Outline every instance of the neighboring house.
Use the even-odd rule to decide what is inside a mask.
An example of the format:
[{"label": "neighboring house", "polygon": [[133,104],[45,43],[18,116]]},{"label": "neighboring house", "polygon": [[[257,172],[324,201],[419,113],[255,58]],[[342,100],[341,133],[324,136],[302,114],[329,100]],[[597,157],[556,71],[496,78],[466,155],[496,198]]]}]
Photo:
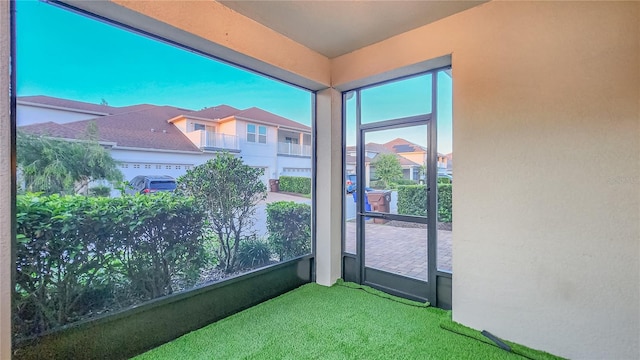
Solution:
[{"label": "neighboring house", "polygon": [[179,129],[200,149],[204,151],[213,151],[226,150],[240,153],[245,163],[251,166],[265,168],[265,181],[269,179],[276,179],[283,175],[311,177],[311,128],[296,122],[255,107],[244,110],[239,110],[229,106],[223,105],[182,114],[168,121]]},{"label": "neighboring house", "polygon": [[[384,144],[370,143],[365,144],[365,186],[369,186],[371,180],[377,180],[375,173],[375,158],[380,154],[395,154],[403,170],[403,178],[417,181],[421,180],[422,165],[426,164],[427,156],[427,150],[426,148],[401,138],[397,138]],[[347,174],[356,174],[356,150],[355,146],[348,146],[346,149],[346,170]],[[438,173],[442,173],[451,174],[452,154],[445,155],[438,152]]]},{"label": "neighboring house", "polygon": [[[138,175],[167,175],[178,177],[194,166],[201,164],[212,158],[220,151],[227,151],[241,157],[247,165],[265,170],[262,180],[267,186],[269,180],[284,175],[311,177],[311,128],[307,126],[255,107],[243,110],[223,105],[197,111],[169,106],[137,105],[119,108],[85,103],[43,96],[18,97],[18,129],[25,132],[72,140],[85,139],[87,127],[91,122],[96,124],[99,143],[109,150],[127,181]],[[78,121],[77,116],[86,117]],[[65,115],[73,119],[69,122]]]},{"label": "neighboring house", "polygon": [[[420,164],[412,161],[390,150],[382,144],[372,143],[367,143],[365,146],[365,186],[370,186],[371,181],[379,180],[378,179],[375,173],[375,165],[376,157],[381,154],[391,154],[395,155],[403,170],[404,177],[407,179],[414,179],[411,174],[416,173],[420,167]],[[346,149],[346,163],[347,173],[356,173],[356,151],[355,146],[348,146]],[[417,180],[417,174],[415,178]]]},{"label": "neighboring house", "polygon": [[[401,138],[397,138],[382,145],[397,154],[419,164],[426,164],[427,160],[427,149],[424,147]],[[437,152],[437,163],[438,173],[447,173],[447,169],[451,167],[448,164],[452,158],[452,154],[445,155]],[[414,173],[409,173],[405,170],[405,178],[410,179],[417,179],[418,172],[416,173],[414,168]]]}]

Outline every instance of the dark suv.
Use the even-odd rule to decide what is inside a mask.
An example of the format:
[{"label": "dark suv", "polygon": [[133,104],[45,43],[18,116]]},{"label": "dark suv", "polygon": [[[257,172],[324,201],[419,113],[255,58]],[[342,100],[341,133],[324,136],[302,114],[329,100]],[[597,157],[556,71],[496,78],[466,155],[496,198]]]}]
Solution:
[{"label": "dark suv", "polygon": [[144,194],[153,193],[159,191],[174,191],[176,188],[176,180],[172,177],[164,175],[153,176],[151,175],[141,175],[133,178],[129,183],[130,188],[127,193],[133,194],[137,193]]}]

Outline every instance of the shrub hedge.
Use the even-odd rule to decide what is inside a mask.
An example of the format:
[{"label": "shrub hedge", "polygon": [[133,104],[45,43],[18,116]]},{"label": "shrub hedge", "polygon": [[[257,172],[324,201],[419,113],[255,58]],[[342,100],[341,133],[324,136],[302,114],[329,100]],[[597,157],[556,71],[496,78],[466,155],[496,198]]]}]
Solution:
[{"label": "shrub hedge", "polygon": [[[194,198],[163,192],[148,195],[124,195],[116,198],[73,195],[67,196],[27,193],[16,197],[16,212],[17,234],[13,332],[17,339],[33,336],[84,319],[130,307],[192,286],[200,280],[202,270],[216,265],[217,241],[206,223],[206,212]],[[244,238],[239,247],[239,260],[243,268],[253,268],[271,263],[273,253],[282,261],[306,254],[311,251],[311,205],[291,202],[276,202],[267,205],[267,227],[270,234],[267,240]]]},{"label": "shrub hedge", "polygon": [[427,202],[427,187],[424,185],[400,185],[398,188],[398,214],[409,215],[426,216]]},{"label": "shrub hedge", "polygon": [[279,176],[279,187],[280,191],[296,193],[303,194],[311,194],[311,178],[304,177],[286,176]]},{"label": "shrub hedge", "polygon": [[279,201],[268,204],[266,208],[267,212],[267,226],[269,233],[269,243],[273,251],[279,256],[279,260],[282,261],[310,253],[311,249],[311,206],[307,204],[284,201]]},{"label": "shrub hedge", "polygon": [[[408,215],[425,216],[427,207],[427,196],[426,185],[402,185],[398,187],[398,213]],[[438,194],[438,222],[443,222],[448,223],[452,222],[452,184],[439,183],[437,188]]]},{"label": "shrub hedge", "polygon": [[16,218],[17,226],[14,333],[18,337],[34,335],[87,317],[123,308],[173,292],[172,279],[191,284],[197,280],[204,257],[201,232],[205,215],[192,198],[174,196],[168,192],[149,195],[123,196],[119,198],[47,195],[27,193],[16,197]]},{"label": "shrub hedge", "polygon": [[440,183],[438,186],[438,222],[451,223],[452,221],[452,184],[448,184]]}]

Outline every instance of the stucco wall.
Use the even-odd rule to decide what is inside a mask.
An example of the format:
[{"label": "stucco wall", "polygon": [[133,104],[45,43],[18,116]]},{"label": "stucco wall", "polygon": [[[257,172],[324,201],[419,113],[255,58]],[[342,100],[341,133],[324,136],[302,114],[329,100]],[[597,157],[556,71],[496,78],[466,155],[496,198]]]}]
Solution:
[{"label": "stucco wall", "polygon": [[237,133],[236,124],[237,123],[233,121],[229,121],[227,122],[221,123],[217,125],[218,127],[218,132],[221,133],[235,136]]},{"label": "stucco wall", "polygon": [[453,83],[453,119],[455,164],[453,250],[453,319],[476,329],[485,329],[501,337],[567,357],[601,359],[636,359],[640,357],[640,144],[640,2],[492,2],[333,60],[332,76],[334,87],[452,53]]}]

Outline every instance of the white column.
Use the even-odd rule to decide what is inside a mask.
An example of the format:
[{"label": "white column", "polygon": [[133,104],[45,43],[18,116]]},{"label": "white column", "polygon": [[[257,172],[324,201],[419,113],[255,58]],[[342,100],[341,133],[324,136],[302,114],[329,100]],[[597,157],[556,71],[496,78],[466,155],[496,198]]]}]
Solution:
[{"label": "white column", "polygon": [[341,212],[343,195],[342,190],[342,165],[341,106],[342,106],[340,93],[334,89],[330,88],[317,92],[317,116],[316,121],[317,133],[316,144],[317,142],[316,194],[316,283],[330,287],[342,274],[341,264],[341,227],[342,221]]},{"label": "white column", "polygon": [[10,14],[8,1],[0,1],[0,137],[0,359],[11,359],[11,353],[11,276],[13,265],[11,261],[11,245],[12,241],[11,228],[12,217],[11,208],[11,176],[12,172],[11,165],[11,140],[10,99],[9,95],[10,81],[9,63],[10,55],[10,29],[9,22]]}]

